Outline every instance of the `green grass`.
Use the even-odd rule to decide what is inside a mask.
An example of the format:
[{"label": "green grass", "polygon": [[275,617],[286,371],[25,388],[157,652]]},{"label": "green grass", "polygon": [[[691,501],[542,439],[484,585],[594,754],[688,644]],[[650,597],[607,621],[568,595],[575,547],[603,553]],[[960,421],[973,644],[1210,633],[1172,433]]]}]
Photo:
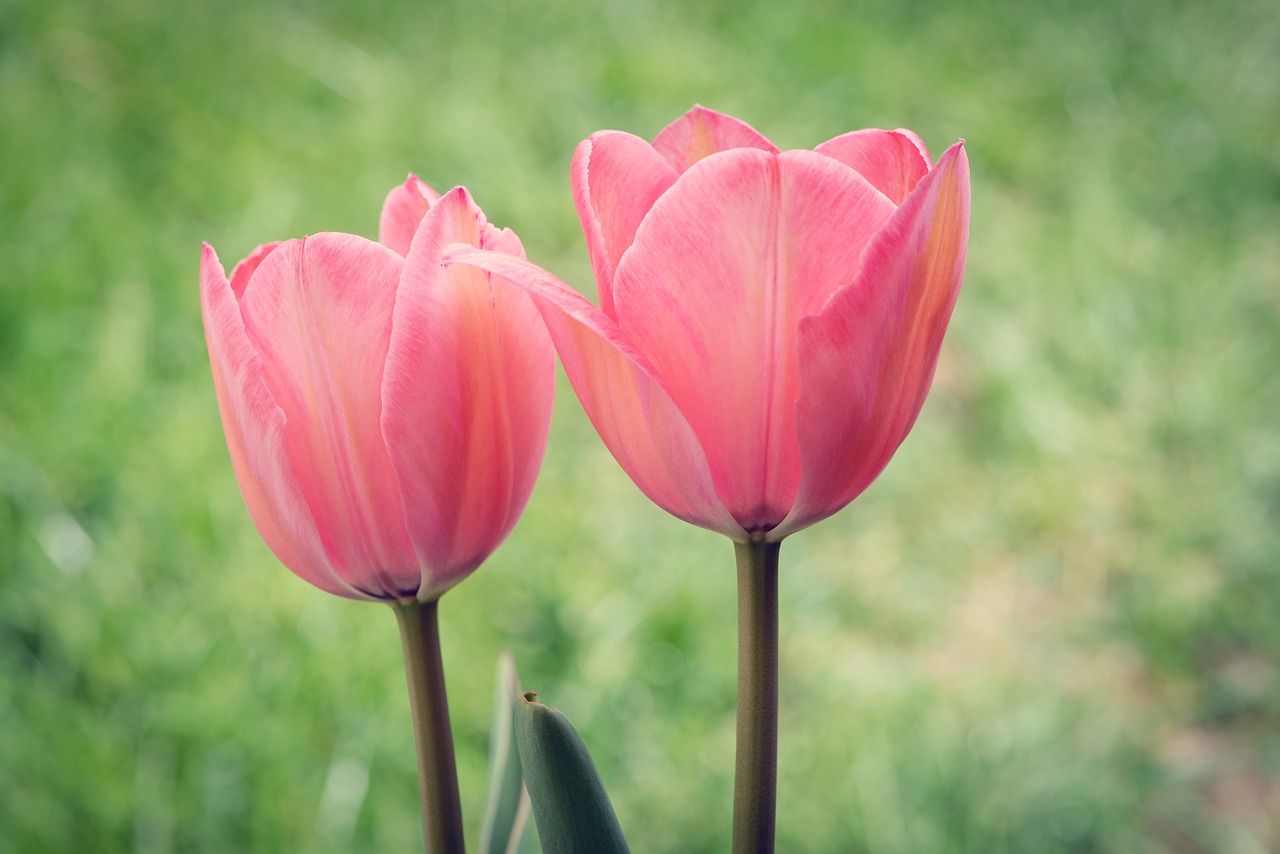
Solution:
[{"label": "green grass", "polygon": [[[651,136],[696,101],[743,117],[783,146],[809,146],[856,126],[913,127],[937,153],[963,135],[974,170],[970,266],[933,393],[916,429],[881,479],[846,511],[783,544],[779,850],[791,852],[1257,852],[1280,849],[1280,53],[1280,16],[1271,2],[832,2],[610,3],[219,3],[180,8],[149,0],[65,3],[6,0],[0,8],[0,851],[411,851],[420,845],[415,769],[395,621],[385,607],[336,600],[296,580],[263,547],[237,493],[216,412],[196,297],[199,241],[211,241],[229,265],[259,242],[329,229],[374,235],[381,197],[410,170],[441,189],[465,182],[494,222],[517,229],[533,259],[590,293],[591,278],[568,190],[568,161],[577,141],[605,126]],[[600,446],[563,379],[545,469],[520,527],[483,569],[442,601],[441,616],[468,832],[478,839],[493,672],[500,649],[514,651],[525,685],[568,714],[589,742],[635,851],[726,851],[733,751],[734,577],[731,545],[649,506]]]}]

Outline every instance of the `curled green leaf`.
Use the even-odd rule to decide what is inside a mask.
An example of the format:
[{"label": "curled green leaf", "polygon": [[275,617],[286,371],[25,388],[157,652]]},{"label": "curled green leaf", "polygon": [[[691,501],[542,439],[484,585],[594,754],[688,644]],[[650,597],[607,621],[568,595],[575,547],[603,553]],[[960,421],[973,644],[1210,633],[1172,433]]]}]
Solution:
[{"label": "curled green leaf", "polygon": [[537,702],[537,693],[527,691],[515,704],[516,734],[518,749],[543,851],[547,854],[611,854],[629,851],[610,801],[584,741],[568,719],[559,711]]}]

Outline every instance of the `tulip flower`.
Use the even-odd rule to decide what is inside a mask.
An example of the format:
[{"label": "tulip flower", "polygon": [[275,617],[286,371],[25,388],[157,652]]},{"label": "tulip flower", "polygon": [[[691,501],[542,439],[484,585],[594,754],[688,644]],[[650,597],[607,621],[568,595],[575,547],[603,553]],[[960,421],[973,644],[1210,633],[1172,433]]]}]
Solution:
[{"label": "tulip flower", "polygon": [[519,259],[468,248],[450,248],[445,261],[472,265],[524,285],[542,311],[564,368],[590,420],[620,465],[651,500],[681,519],[727,535],[739,544],[741,622],[738,788],[753,789],[754,802],[735,794],[735,850],[748,850],[773,833],[773,741],[776,731],[776,639],[776,558],[781,539],[838,511],[871,485],[906,436],[923,405],[961,282],[968,234],[969,172],[962,141],[933,162],[921,138],[909,131],[859,130],[839,136],[811,150],[781,151],[752,127],[730,116],[695,107],[648,142],[629,133],[602,131],[579,144],[572,163],[573,192],[595,274],[598,308],[550,274]]},{"label": "tulip flower", "polygon": [[393,604],[402,628],[420,757],[435,751],[421,766],[425,809],[444,814],[427,827],[429,848],[452,851],[461,846],[461,827],[436,622],[438,597],[471,573],[509,535],[528,499],[544,453],[554,393],[554,353],[538,311],[522,289],[473,268],[441,266],[443,248],[458,242],[521,259],[525,255],[516,234],[490,226],[464,187],[440,196],[413,176],[386,198],[378,242],[347,234],[325,233],[258,247],[227,276],[212,247],[204,245],[201,269],[201,301],[217,399],[235,473],[250,514],[269,548],[296,575],[331,594]]}]

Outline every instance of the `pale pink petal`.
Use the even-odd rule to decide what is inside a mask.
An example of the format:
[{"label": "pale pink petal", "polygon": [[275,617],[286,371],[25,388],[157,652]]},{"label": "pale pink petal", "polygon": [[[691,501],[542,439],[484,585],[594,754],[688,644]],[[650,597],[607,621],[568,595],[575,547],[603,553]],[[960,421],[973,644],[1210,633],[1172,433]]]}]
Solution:
[{"label": "pale pink petal", "polygon": [[253,251],[234,267],[229,278],[230,287],[237,301],[241,299],[250,278],[262,261],[279,243],[278,241],[257,246]]},{"label": "pale pink petal", "polygon": [[415,175],[410,174],[405,182],[390,191],[384,202],[379,223],[379,242],[403,256],[407,255],[414,235],[421,220],[429,208],[439,200],[441,195]]},{"label": "pale pink petal", "polygon": [[881,472],[914,423],[931,384],[939,351],[963,277],[968,235],[970,193],[968,164],[962,143],[955,144],[919,184],[868,250],[859,279],[833,297],[820,316],[802,322],[800,337],[801,396],[796,412],[804,466],[803,483],[792,515],[769,536],[775,540],[834,513],[859,495]]},{"label": "pale pink petal", "polygon": [[419,599],[433,600],[476,568],[510,533],[527,501],[543,458],[554,395],[554,354],[546,328],[528,295],[514,285],[470,266],[441,267],[443,251],[451,243],[504,247],[524,254],[513,234],[490,227],[464,188],[447,192],[424,217],[407,258],[396,302],[390,349],[382,389],[382,427],[403,495],[409,533],[423,571]]},{"label": "pale pink petal", "polygon": [[905,129],[890,131],[870,129],[851,132],[837,137],[818,146],[815,150],[820,153],[838,159],[856,170],[896,204],[901,204],[920,179],[929,171],[931,162],[927,148],[917,135]]},{"label": "pale pink petal", "polygon": [[518,284],[532,296],[544,318],[566,372],[591,422],[621,467],[654,503],[681,519],[740,540],[747,537],[718,496],[708,468],[706,456],[685,419],[645,363],[645,359],[628,344],[613,321],[558,279],[535,265],[503,255],[454,247],[446,255],[446,263],[474,265]]},{"label": "pale pink petal", "polygon": [[514,231],[508,228],[499,229],[491,225],[487,225],[483,231],[482,240],[484,248],[505,254],[512,255],[522,258],[527,257],[522,243]]},{"label": "pale pink petal", "polygon": [[720,496],[746,531],[767,531],[787,516],[799,485],[800,463],[793,406],[799,393],[795,338],[801,317],[817,312],[830,295],[855,277],[864,247],[895,211],[894,206],[858,174],[837,161],[810,151],[791,151],[776,155],[755,149],[740,149],[713,156],[692,167],[654,206],[617,271],[614,294],[618,322],[624,335],[646,359],[694,430],[706,455]]},{"label": "pale pink petal", "polygon": [[390,249],[356,236],[330,233],[282,243],[260,263],[240,303],[247,336],[261,357],[263,380],[287,419],[284,442],[330,561],[350,584],[374,596],[393,597],[417,594],[418,564],[405,528],[399,492],[380,429],[382,371],[391,330],[392,309],[403,260]]},{"label": "pale pink petal", "polygon": [[575,152],[571,171],[573,194],[596,276],[600,309],[608,316],[613,317],[612,283],[617,264],[630,244],[641,221],[659,195],[675,182],[678,174],[648,142],[633,135],[615,131],[602,131],[581,142]]},{"label": "pale pink petal", "polygon": [[679,172],[683,172],[703,158],[714,153],[736,148],[754,148],[777,154],[777,147],[748,124],[731,116],[695,105],[692,109],[662,130],[654,140],[653,147]]},{"label": "pale pink petal", "polygon": [[[206,337],[219,409],[235,473],[247,507],[264,541],[281,562],[303,579],[325,591],[350,598],[369,598],[346,583],[331,566],[287,451],[286,418],[262,378],[262,360],[246,335],[236,294],[211,246],[204,244],[201,263],[201,303]],[[255,252],[250,259],[264,257]]]}]

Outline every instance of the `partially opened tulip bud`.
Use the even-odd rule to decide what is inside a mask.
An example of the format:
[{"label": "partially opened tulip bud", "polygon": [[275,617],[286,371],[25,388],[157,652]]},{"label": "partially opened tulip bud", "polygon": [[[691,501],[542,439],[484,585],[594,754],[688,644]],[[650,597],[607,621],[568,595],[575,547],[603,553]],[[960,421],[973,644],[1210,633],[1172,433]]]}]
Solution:
[{"label": "partially opened tulip bud", "polygon": [[437,716],[431,743],[450,752],[427,771],[454,774],[435,622],[438,597],[478,567],[512,530],[530,495],[545,450],[554,393],[554,354],[543,322],[523,289],[474,268],[441,266],[443,249],[458,242],[521,260],[525,254],[515,233],[491,227],[463,187],[440,196],[413,176],[386,198],[378,241],[332,232],[259,247],[226,276],[212,247],[205,245],[201,267],[201,300],[217,398],[232,461],[248,510],[268,546],[296,575],[333,594],[394,604],[404,632],[407,663],[427,669],[410,675],[410,694],[434,679],[438,699],[414,696],[415,715]]},{"label": "partially opened tulip bud", "polygon": [[[529,290],[546,320],[565,370],[589,418],[618,462],[647,496],[680,519],[723,533],[739,543],[741,615],[750,620],[759,596],[776,618],[776,546],[783,538],[840,510],[871,484],[909,432],[927,394],[963,274],[969,222],[969,170],[962,142],[954,144],[933,164],[924,143],[911,131],[861,130],[839,136],[811,150],[781,151],[753,128],[732,117],[696,107],[659,133],[652,144],[625,132],[600,131],[579,145],[572,163],[573,192],[596,276],[599,308],[546,272],[522,260],[476,249],[451,248],[446,259],[506,276]],[[744,830],[735,818],[735,851],[772,832],[772,788],[766,802],[735,807],[767,814],[767,825]],[[747,667],[762,679],[777,650],[749,648]],[[739,781],[742,786],[744,740],[761,745],[770,734],[742,729],[740,692]],[[754,756],[755,787],[772,786],[773,760]],[[768,686],[740,682],[740,691],[759,692],[751,702],[769,702]],[[773,727],[772,712],[750,726]],[[752,627],[743,642],[762,634]]]},{"label": "partially opened tulip bud", "polygon": [[390,194],[382,222],[383,244],[348,234],[326,233],[257,248],[226,277],[212,247],[204,246],[200,292],[218,402],[235,471],[251,515],[270,548],[296,575],[329,592],[353,598],[390,601],[435,599],[478,566],[511,531],[530,495],[545,449],[554,390],[553,354],[544,327],[526,294],[501,279],[461,267],[446,270],[440,264],[443,247],[457,241],[523,258],[523,249],[513,232],[492,228],[462,187],[440,198],[415,178]]}]

